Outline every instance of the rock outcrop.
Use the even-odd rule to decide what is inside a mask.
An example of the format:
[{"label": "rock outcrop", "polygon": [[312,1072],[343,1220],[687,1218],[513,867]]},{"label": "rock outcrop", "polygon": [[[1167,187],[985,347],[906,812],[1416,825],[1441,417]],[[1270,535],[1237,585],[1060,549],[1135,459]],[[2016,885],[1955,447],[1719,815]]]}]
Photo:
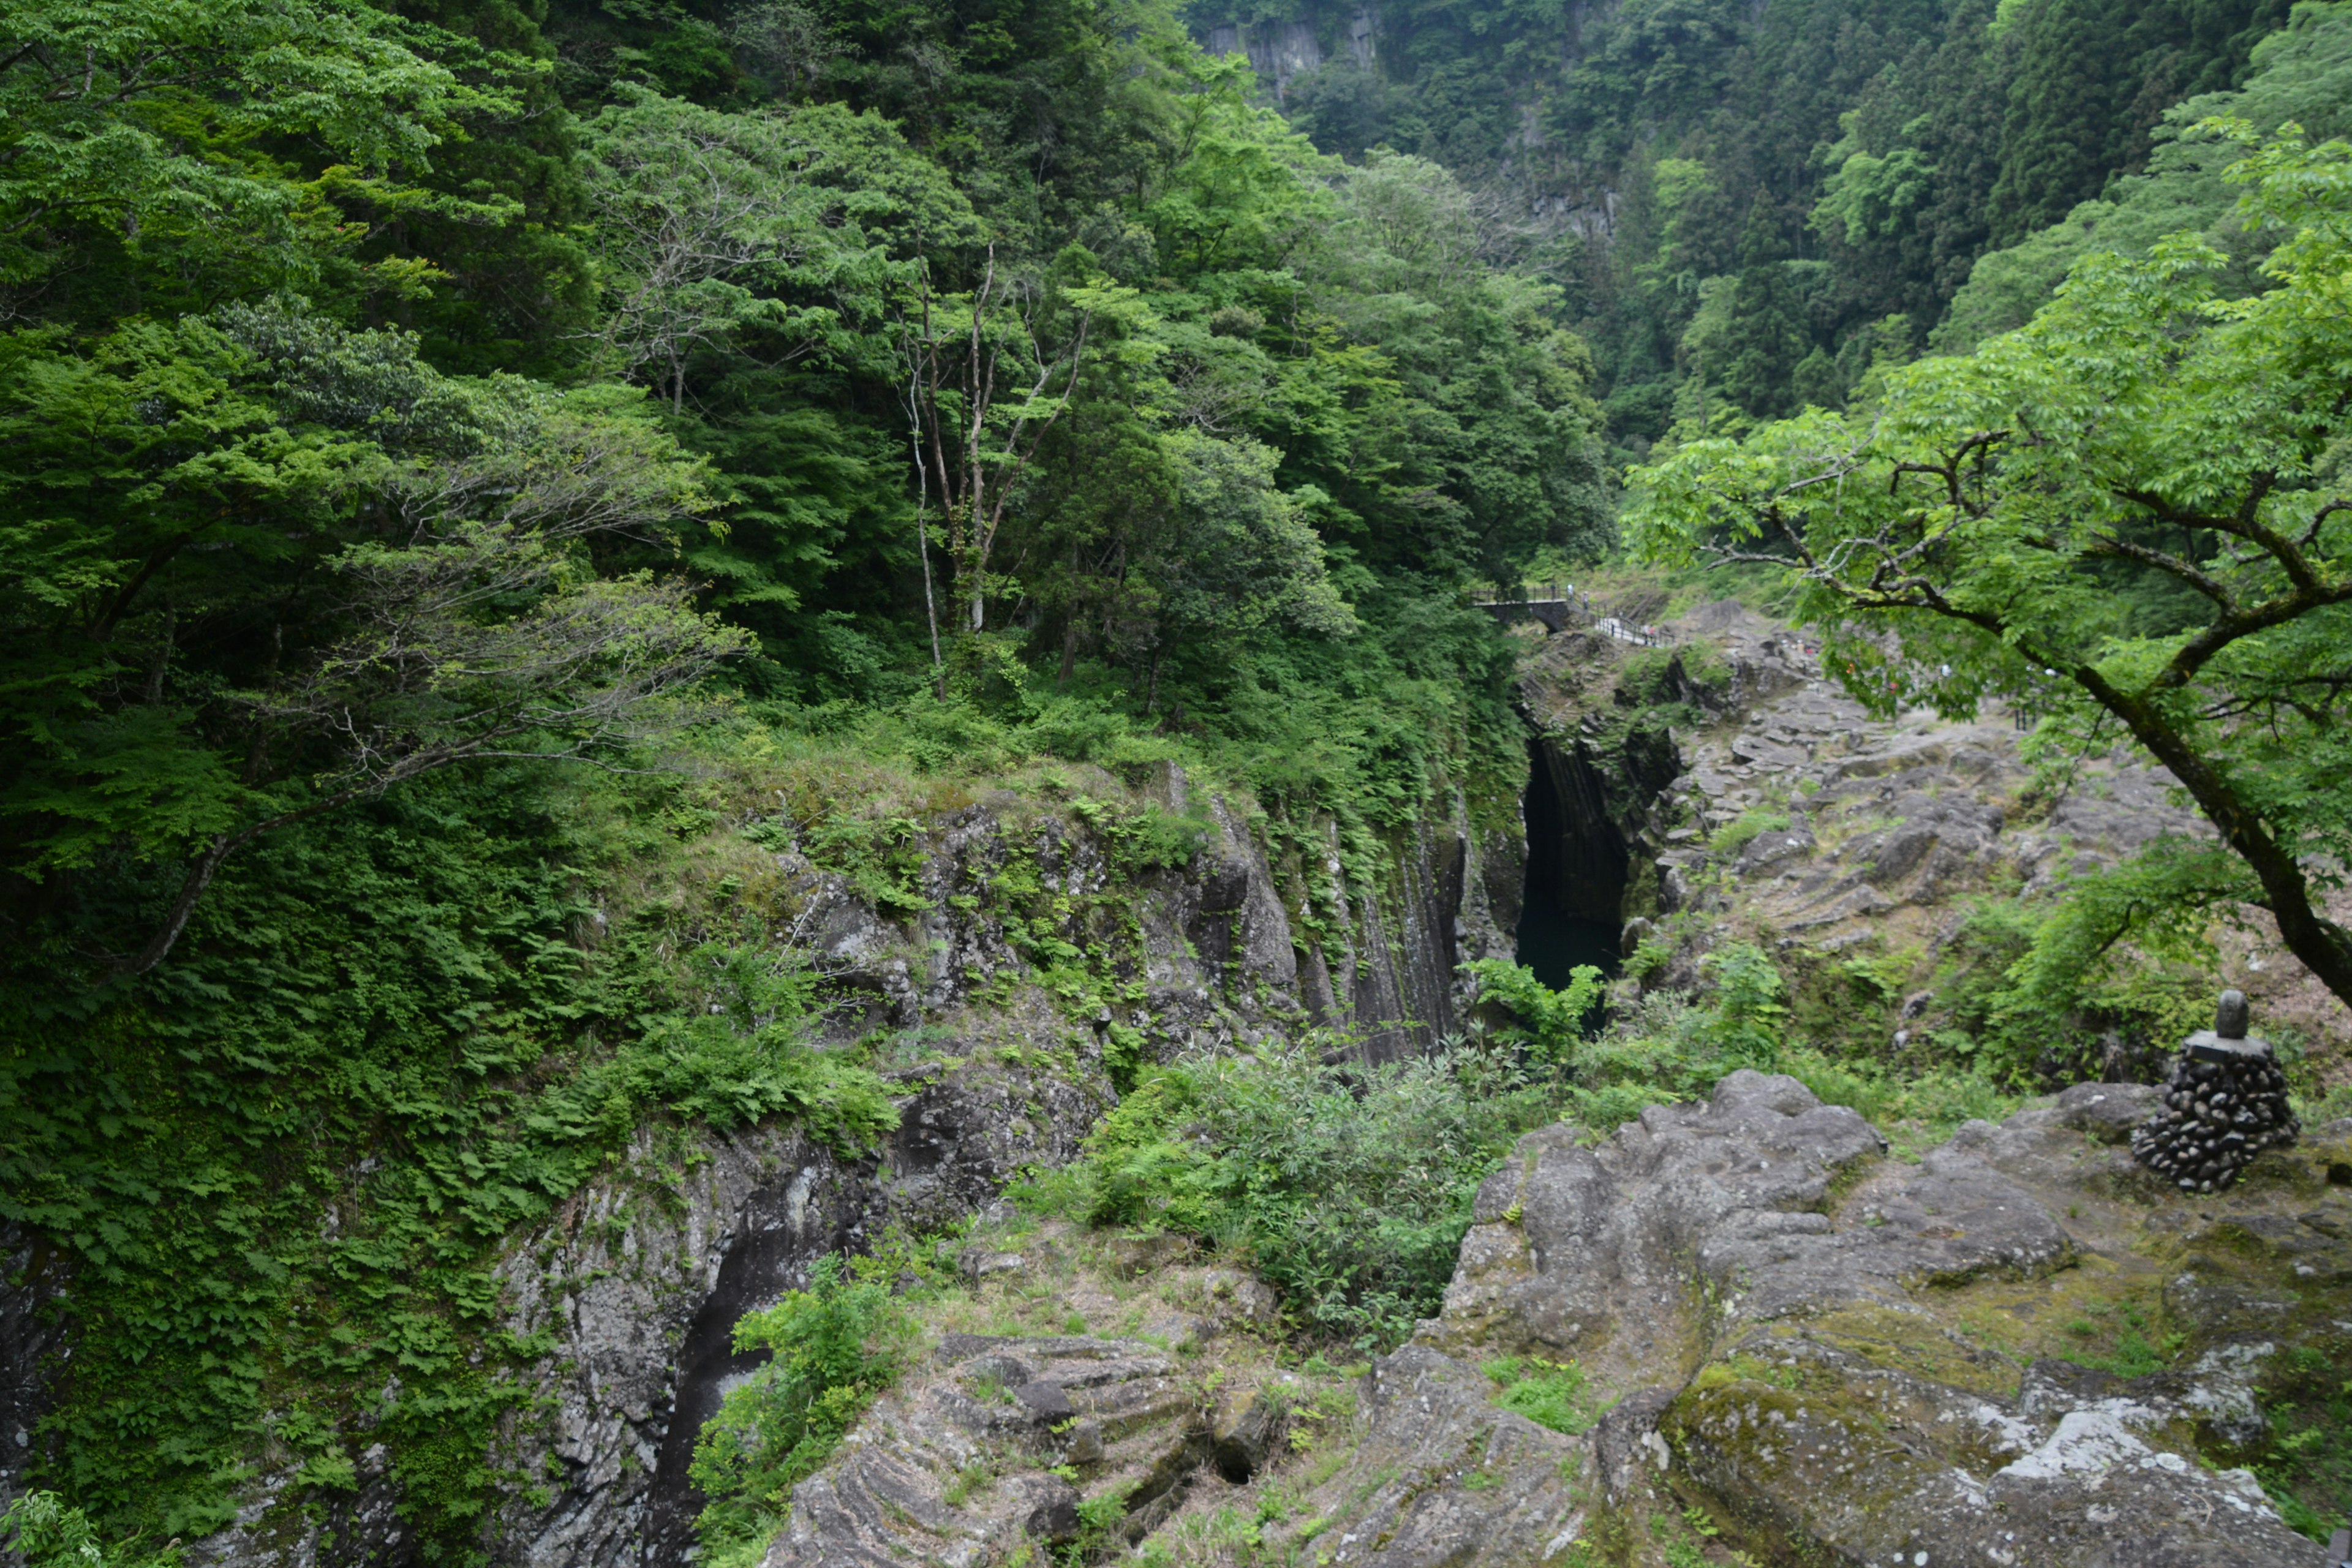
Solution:
[{"label": "rock outcrop", "polygon": [[[862,1249],[891,1225],[915,1234],[963,1221],[993,1201],[1014,1172],[1065,1163],[1116,1097],[1108,1059],[1121,1046],[1144,1059],[1246,1046],[1268,1033],[1323,1022],[1350,1029],[1372,1061],[1410,1056],[1457,1017],[1459,960],[1507,950],[1518,864],[1516,835],[1474,835],[1462,801],[1394,846],[1391,885],[1352,889],[1335,850],[1316,879],[1276,874],[1242,821],[1223,801],[1188,799],[1185,780],[1171,769],[1157,804],[1209,829],[1187,863],[1134,874],[1084,814],[1042,811],[1008,795],[923,824],[899,854],[908,872],[895,908],[775,828],[730,847],[740,900],[813,955],[827,984],[820,1037],[835,1048],[894,1029],[918,1043],[897,1068],[901,1126],[884,1149],[846,1161],[786,1127],[725,1135],[678,1125],[643,1130],[615,1168],[510,1246],[499,1266],[507,1331],[550,1340],[489,1460],[511,1479],[488,1541],[494,1562],[543,1568],[613,1568],[687,1561],[698,1500],[686,1479],[696,1436],[730,1384],[757,1363],[732,1348],[734,1322],[806,1281],[808,1266],[829,1252]],[[253,1486],[233,1527],[192,1546],[188,1561],[304,1568],[415,1562],[415,1524],[401,1510],[392,1452],[370,1434],[404,1393],[395,1380],[352,1435],[355,1486],[322,1494],[283,1468]],[[1103,953],[1103,987],[1125,998],[1079,1016],[1034,984],[1041,938]],[[40,1405],[31,1366],[3,1389],[28,1428]],[[1289,904],[1311,880],[1328,904],[1307,921]],[[30,1290],[0,1293],[0,1315],[36,1304]]]},{"label": "rock outcrop", "polygon": [[[1914,1167],[1887,1161],[1871,1126],[1788,1078],[1738,1071],[1703,1104],[1656,1107],[1598,1142],[1565,1125],[1531,1134],[1483,1189],[1444,1312],[1366,1381],[1370,1429],[1356,1455],[1309,1495],[1315,1537],[1335,1564],[1653,1563],[1696,1525],[1767,1563],[1983,1564],[1988,1568],[2138,1563],[2315,1568],[2320,1548],[2286,1528],[2242,1462],[2264,1438],[2262,1380],[2294,1357],[2340,1366],[2352,1352],[2352,1189],[2331,1180],[2352,1150],[2352,1123],[2335,1123],[2303,1151],[2266,1152],[2227,1206],[2187,1201],[2134,1163],[2120,1144],[2157,1099],[2148,1089],[2086,1084],[1999,1126],[1974,1121]],[[1486,1402],[1481,1363],[1500,1353],[1574,1364],[1591,1395],[1589,1432],[1540,1432]],[[2118,1312],[2178,1347],[2166,1370],[2097,1369],[2082,1336]]]},{"label": "rock outcrop", "polygon": [[[1908,949],[1935,956],[1954,939],[1975,895],[2034,899],[2129,858],[2159,836],[2210,837],[2164,772],[2124,754],[2093,758],[2060,780],[2036,776],[2011,712],[1995,706],[1972,721],[1948,721],[1924,708],[1876,719],[1842,688],[1800,634],[1730,600],[1670,621],[1671,647],[1639,651],[1592,635],[1561,634],[1534,646],[1523,664],[1518,702],[1539,731],[1534,752],[1544,786],[1529,792],[1530,887],[1548,878],[1570,914],[1630,924],[1629,940],[1654,936],[1673,955],[1646,983],[1680,990],[1698,983],[1697,957],[1724,936],[1754,941],[1795,965]],[[2266,914],[2251,910],[2221,937],[2221,983],[2245,991],[2267,1026],[2315,1039],[2342,1035],[2342,1007],[2283,948]],[[2086,1070],[2133,1080],[2156,1077],[2174,1041],[2109,1039],[2104,1059],[2053,1058],[2042,1066],[2060,1080]],[[1947,1020],[1930,990],[1889,1029],[1930,1030]],[[2338,918],[2352,919],[2352,899],[2338,894]]]}]

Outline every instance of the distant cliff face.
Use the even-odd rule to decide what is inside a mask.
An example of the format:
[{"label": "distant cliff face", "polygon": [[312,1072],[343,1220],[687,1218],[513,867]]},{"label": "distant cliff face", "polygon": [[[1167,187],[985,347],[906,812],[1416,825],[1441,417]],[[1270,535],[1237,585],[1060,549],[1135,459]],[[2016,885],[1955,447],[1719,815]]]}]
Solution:
[{"label": "distant cliff face", "polygon": [[[2036,902],[2054,895],[2068,879],[2117,865],[2160,835],[2208,836],[2211,829],[2177,797],[2167,774],[2124,756],[2095,759],[2057,784],[2039,779],[2021,752],[2025,737],[2004,710],[1957,723],[1916,709],[1890,721],[1874,718],[1822,669],[1803,634],[1727,600],[1672,621],[1670,649],[1641,651],[1590,635],[1565,634],[1535,644],[1524,666],[1517,696],[1535,730],[1539,779],[1528,812],[1531,884],[1554,877],[1594,918],[1619,921],[1669,950],[1665,963],[1643,978],[1652,987],[1696,984],[1696,959],[1725,940],[1756,942],[1793,973],[1854,954],[1916,952],[1927,971],[1955,939],[1979,897]],[[2316,1044],[2339,1037],[2342,1011],[2279,943],[2266,916],[2251,910],[2221,944],[2214,983],[2246,989],[2261,1016]],[[2147,1077],[2169,1041],[2115,1041],[2109,1061],[2047,1063],[2053,1070]],[[1939,1026],[1946,1012],[1924,972],[1898,1022],[1914,1032]]]},{"label": "distant cliff face", "polygon": [[[1319,866],[1275,868],[1225,802],[1190,799],[1181,773],[1160,783],[1161,805],[1210,829],[1190,863],[1129,879],[1103,834],[1084,818],[986,800],[917,827],[919,914],[895,911],[792,848],[771,854],[772,878],[743,894],[768,901],[812,952],[830,987],[824,1032],[836,1046],[886,1030],[910,1040],[895,1068],[902,1122],[883,1150],[844,1160],[790,1126],[725,1136],[677,1126],[641,1133],[623,1163],[511,1247],[500,1270],[508,1330],[551,1342],[490,1461],[514,1479],[495,1522],[492,1560],[538,1568],[613,1568],[687,1562],[698,1500],[686,1479],[696,1436],[730,1384],[757,1363],[731,1344],[737,1320],[806,1282],[810,1264],[900,1225],[918,1232],[960,1222],[992,1204],[1017,1172],[1066,1163],[1116,1098],[1122,1062],[1242,1047],[1271,1032],[1331,1025],[1373,1062],[1411,1056],[1461,1019],[1460,961],[1508,952],[1523,848],[1516,832],[1477,837],[1459,802],[1393,842],[1381,886],[1351,886],[1335,847]],[[295,1503],[291,1472],[266,1477],[249,1494],[236,1526],[190,1549],[190,1563],[319,1568],[418,1562],[386,1448],[362,1450],[354,1486],[321,1507],[314,1488]],[[1076,1016],[1037,981],[1036,947],[1050,939],[1084,952],[1121,1002]]]}]

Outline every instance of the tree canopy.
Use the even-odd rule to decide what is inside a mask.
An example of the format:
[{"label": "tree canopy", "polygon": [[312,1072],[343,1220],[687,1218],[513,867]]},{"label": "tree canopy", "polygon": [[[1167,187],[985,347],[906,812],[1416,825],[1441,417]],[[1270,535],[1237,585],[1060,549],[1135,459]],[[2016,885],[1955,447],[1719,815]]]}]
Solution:
[{"label": "tree canopy", "polygon": [[1890,373],[1874,405],[1843,415],[1815,408],[1739,439],[1697,440],[1628,477],[1637,498],[1627,524],[1637,548],[1666,559],[1705,554],[1783,565],[1799,589],[1798,614],[1832,633],[1823,655],[1856,696],[1882,712],[1916,700],[1960,715],[1993,696],[2033,711],[2077,751],[2129,743],[2167,768],[2219,833],[2210,847],[2169,846],[2173,896],[2197,908],[2233,897],[2268,909],[2288,947],[2339,996],[2352,1003],[2352,937],[2323,914],[2320,890],[2339,884],[2352,843],[2346,704],[2352,686],[2352,496],[2341,464],[2352,419],[2343,391],[2352,341],[2352,143],[2257,140],[2242,121],[2210,127],[2241,143],[2242,222],[2273,237],[2260,292],[2231,300],[2219,288],[2231,258],[2192,233],[2161,241],[2145,259],[2092,253],[2029,325],[1958,357],[1929,359]]}]

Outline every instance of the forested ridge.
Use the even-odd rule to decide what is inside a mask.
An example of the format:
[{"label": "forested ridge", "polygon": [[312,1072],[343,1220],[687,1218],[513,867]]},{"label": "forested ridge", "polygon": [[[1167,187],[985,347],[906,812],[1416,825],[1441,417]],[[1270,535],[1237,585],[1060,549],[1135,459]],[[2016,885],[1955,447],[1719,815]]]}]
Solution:
[{"label": "forested ridge", "polygon": [[[1848,627],[1865,685],[1956,710],[2049,677],[2158,658],[2214,623],[2258,641],[2147,691],[2136,742],[2203,757],[2259,719],[2270,748],[2214,786],[2227,852],[2154,864],[2046,944],[2011,1026],[2042,1028],[2064,987],[2163,898],[2283,910],[2340,863],[2342,511],[2340,327],[2352,5],[2274,0],[1631,0],[1603,7],[1395,0],[1354,47],[1355,11],[1113,0],[22,0],[0,18],[0,1207],[19,1272],[72,1280],[47,1312],[72,1354],[25,1447],[30,1468],[129,1563],[223,1527],[256,1475],[346,1485],[351,1412],[370,1410],[429,1561],[479,1561],[497,1500],[548,1482],[498,1468],[489,1435],[526,1402],[510,1372],[545,1350],[499,1328],[496,1249],[629,1150],[785,1114],[853,1150],[893,1115],[873,1063],[799,1038],[816,980],[747,958],[776,940],[698,856],[714,828],[771,832],[902,915],[918,910],[890,780],[1011,778],[1061,799],[1055,763],[1228,792],[1269,854],[1378,889],[1391,848],[1433,809],[1507,816],[1527,773],[1511,642],[1471,600],[1481,586],[1727,552],[1802,579],[1786,606]],[[2267,467],[2158,480],[2115,549],[2024,568],[2047,612],[1891,646],[1867,616],[1935,606],[1816,568],[1833,525],[1786,503],[1830,473],[1960,475],[2001,397],[2032,406],[2129,334],[2209,344],[2221,371],[2102,384],[2118,402],[2239,409],[2269,386]],[[2127,468],[2196,426],[2115,435],[2086,412],[2046,468],[1973,510],[2041,548],[2035,485],[2086,451]],[[1206,828],[1179,805],[1111,820],[1128,870],[1181,863]],[[2053,745],[2112,747],[2119,709],[2087,683],[2080,709],[2048,705]],[[1278,27],[1318,39],[1315,68],[1254,74],[1248,55]],[[2232,533],[2265,556],[2266,587],[2223,584]],[[2312,954],[2352,949],[2310,910]],[[1871,448],[1891,407],[1913,447]],[[2165,706],[2233,681],[2214,711]]]},{"label": "forested ridge", "polygon": [[[1366,69],[1338,36],[1340,7],[1318,12],[1328,63],[1284,84],[1287,111],[1321,148],[1351,156],[1381,144],[1437,159],[1489,191],[1527,260],[1563,286],[1570,318],[1592,344],[1613,448],[1637,458],[1669,432],[1729,427],[1848,398],[1875,363],[2021,325],[2063,270],[2038,268],[2029,293],[1998,264],[1970,286],[1979,258],[2023,246],[2091,202],[2101,209],[2198,155],[2178,144],[2181,130],[2216,112],[2297,120],[2319,138],[2342,130],[2340,86],[2240,105],[2257,45],[2286,25],[2289,6],[2275,0],[2156,5],[1812,3],[1751,7],[1689,2],[1605,7],[1383,5],[1374,65]],[[2176,227],[2219,224],[2226,200],[2168,215]]]}]

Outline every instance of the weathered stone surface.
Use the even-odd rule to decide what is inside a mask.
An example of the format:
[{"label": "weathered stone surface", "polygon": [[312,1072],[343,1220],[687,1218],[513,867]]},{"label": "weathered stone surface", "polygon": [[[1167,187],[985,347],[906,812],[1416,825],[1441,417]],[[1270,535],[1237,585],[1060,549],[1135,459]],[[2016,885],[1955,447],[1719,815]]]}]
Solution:
[{"label": "weathered stone surface", "polygon": [[[1372,1385],[1414,1391],[1370,1402],[1370,1433],[1321,1497],[1410,1491],[1412,1517],[1451,1523],[1424,1532],[1429,1556],[1382,1556],[1406,1539],[1403,1511],[1377,1500],[1342,1501],[1322,1538],[1380,1543],[1346,1562],[1556,1562],[1566,1543],[1486,1545],[1485,1500],[1570,1471],[1600,1510],[1577,1521],[1648,1563],[1636,1519],[1702,1508],[1756,1561],[2040,1565],[2313,1566],[2316,1548],[2285,1528],[2252,1478],[2228,1456],[2257,1450],[2266,1430],[2256,1389],[2270,1360],[2289,1344],[2337,1342],[2312,1287],[2352,1276],[2352,1192],[2328,1185],[2326,1156],[2264,1155],[2249,1184],[2273,1201],[2226,1217],[2190,1208],[2117,1147],[2152,1091],[2089,1084],[2000,1125],[1973,1121],[1914,1167],[1881,1161],[1879,1137],[1853,1112],[1823,1106],[1794,1079],[1741,1071],[1702,1104],[1659,1107],[1590,1148],[1566,1125],[1532,1133],[1480,1192],[1444,1313],[1373,1373]],[[1400,1454],[1449,1454],[1493,1387],[1472,1363],[1499,1350],[1578,1363],[1605,1412],[1590,1433],[1512,1459],[1494,1482],[1389,1479]],[[2187,1326],[2188,1352],[2168,1370],[2129,1379],[2052,1359],[2021,1363],[2010,1337],[2048,1336],[2087,1300],[2160,1287],[2168,1321]]]},{"label": "weathered stone surface", "polygon": [[34,1430],[46,1406],[46,1376],[52,1360],[62,1347],[63,1337],[50,1312],[68,1287],[66,1256],[46,1240],[13,1223],[0,1224],[0,1500],[11,1500],[24,1488],[23,1467],[33,1451]]},{"label": "weathered stone surface", "polygon": [[916,1563],[970,1568],[1008,1561],[1022,1544],[1067,1540],[1078,1532],[1080,1489],[1047,1468],[1057,1460],[1078,1470],[1091,1491],[1108,1475],[1135,1484],[1129,1508],[1145,1510],[1213,1454],[1209,1417],[1163,1352],[1142,1342],[954,1334],[941,1342],[924,1373],[875,1405],[825,1469],[794,1489],[790,1524],[767,1552],[763,1568],[810,1568]]},{"label": "weathered stone surface", "polygon": [[[1538,728],[1538,784],[1528,796],[1530,868],[1552,879],[1569,913],[1597,921],[1680,916],[1657,932],[1675,952],[1646,984],[1685,990],[1699,983],[1698,949],[1727,937],[1818,953],[1941,946],[1965,917],[1964,896],[1986,891],[2054,894],[2068,879],[2121,862],[2160,835],[2210,837],[2210,827],[2179,798],[2168,773],[2122,755],[2089,758],[2061,791],[2036,783],[2011,715],[1996,707],[1968,721],[1950,721],[1924,708],[1876,719],[1846,693],[1797,633],[1733,602],[1701,606],[1674,624],[1673,665],[1661,673],[1657,655],[1574,634],[1547,638],[1524,662],[1518,700]],[[2224,983],[2247,992],[2263,1020],[2311,1039],[2343,1036],[2342,1006],[2279,943],[2267,917],[2252,910],[2244,933],[2225,944]],[[2160,1067],[2145,1042],[2116,1039],[2099,1062],[2053,1058],[2042,1066],[2055,1077],[2152,1078]],[[1787,821],[1749,836],[1717,837],[1749,811]],[[1675,720],[1624,721],[1634,695]],[[1904,1019],[1915,1030],[1942,1024],[1932,1002]],[[2352,894],[2337,893],[2334,915],[2352,920]]]},{"label": "weathered stone surface", "polygon": [[[1369,1426],[1343,1471],[1307,1498],[1316,1560],[1350,1568],[1470,1568],[1559,1562],[1582,1534],[1588,1515],[1572,1482],[1581,1443],[1490,1404],[1493,1384],[1477,1369],[1421,1345],[1410,1345],[1377,1363],[1364,1380],[1362,1401]],[[1299,1525],[1268,1530],[1265,1543],[1277,1553],[1298,1535]]]}]

